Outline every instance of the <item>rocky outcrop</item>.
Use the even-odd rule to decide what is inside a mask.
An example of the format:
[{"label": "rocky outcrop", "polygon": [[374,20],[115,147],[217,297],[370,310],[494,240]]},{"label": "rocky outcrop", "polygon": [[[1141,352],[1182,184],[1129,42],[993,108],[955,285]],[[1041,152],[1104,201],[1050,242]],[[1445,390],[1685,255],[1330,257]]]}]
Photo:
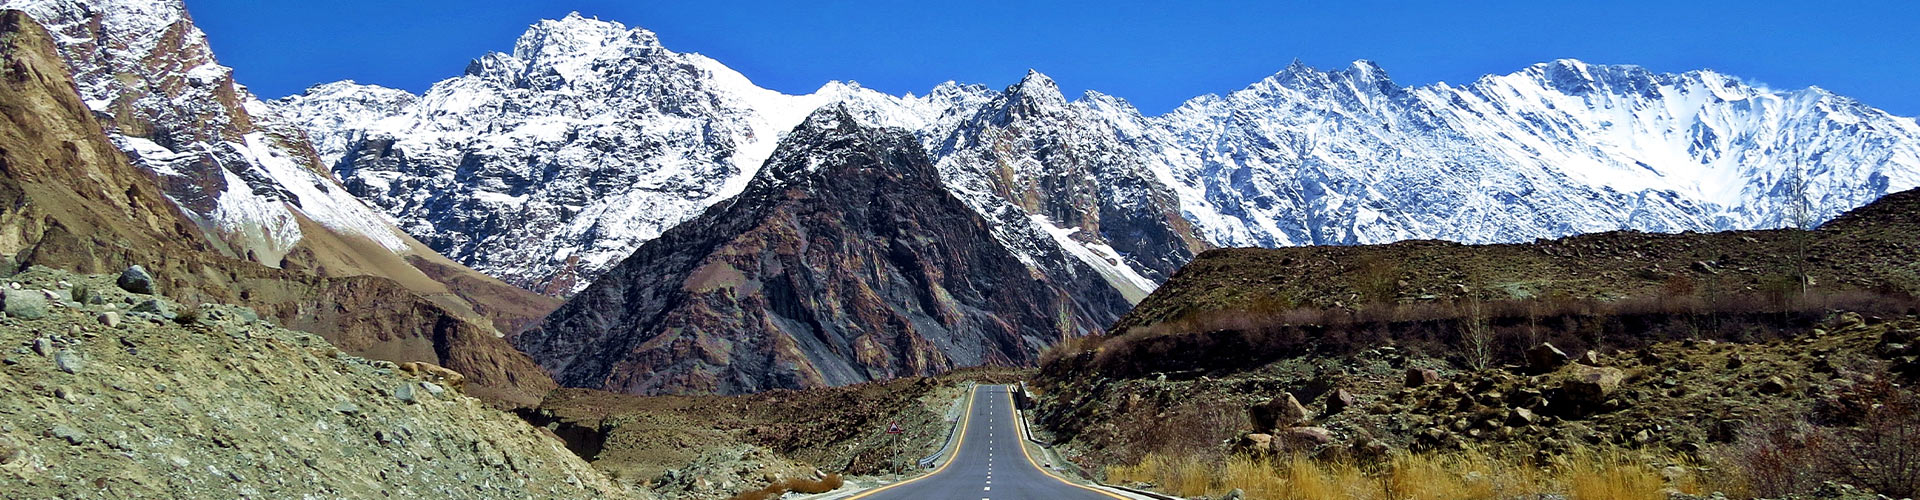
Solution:
[{"label": "rocky outcrop", "polygon": [[153,175],[128,165],[82,102],[47,33],[25,15],[14,10],[0,17],[5,51],[0,63],[6,74],[0,80],[0,208],[0,269],[7,274],[34,264],[91,273],[124,273],[127,290],[158,293],[184,303],[221,302],[249,305],[288,325],[318,333],[350,352],[396,361],[429,361],[466,373],[479,393],[517,404],[535,403],[554,383],[530,360],[499,339],[494,330],[456,307],[448,296],[423,295],[395,280],[373,276],[329,277],[293,270],[271,268],[227,256],[163,195]]},{"label": "rocky outcrop", "polygon": [[903,130],[864,126],[843,106],[819,109],[789,135],[742,193],[646,244],[613,272],[567,302],[542,324],[513,340],[566,385],[635,393],[748,392],[774,388],[820,387],[983,364],[1019,365],[1033,362],[1040,349],[1061,339],[1096,333],[1128,304],[1082,265],[1070,282],[1032,272],[994,238],[990,225],[942,187],[938,173],[912,136]]}]

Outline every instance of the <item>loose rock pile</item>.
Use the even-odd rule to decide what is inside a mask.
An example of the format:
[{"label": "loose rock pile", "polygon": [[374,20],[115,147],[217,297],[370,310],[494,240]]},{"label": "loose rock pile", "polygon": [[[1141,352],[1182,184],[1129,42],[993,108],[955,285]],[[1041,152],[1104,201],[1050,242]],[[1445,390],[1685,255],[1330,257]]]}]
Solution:
[{"label": "loose rock pile", "polygon": [[[424,366],[405,373],[394,364],[345,355],[316,335],[273,327],[246,308],[222,305],[183,306],[151,294],[153,278],[136,269],[114,276],[79,276],[38,268],[6,280],[8,317],[0,321],[0,493],[7,498],[629,498],[639,497],[587,465],[549,434],[444,385],[447,378]],[[47,297],[44,315],[15,314],[15,297]]]}]

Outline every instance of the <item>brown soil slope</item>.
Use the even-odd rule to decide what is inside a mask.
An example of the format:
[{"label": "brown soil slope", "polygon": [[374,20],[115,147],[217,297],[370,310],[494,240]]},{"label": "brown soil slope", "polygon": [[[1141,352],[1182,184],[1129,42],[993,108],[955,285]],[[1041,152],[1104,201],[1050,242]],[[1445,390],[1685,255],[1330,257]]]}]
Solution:
[{"label": "brown soil slope", "polygon": [[137,263],[152,271],[161,292],[184,303],[223,302],[249,305],[287,325],[320,333],[344,349],[396,361],[430,361],[466,373],[478,393],[516,404],[532,404],[555,385],[538,367],[495,335],[493,328],[464,319],[472,316],[449,310],[444,302],[423,297],[396,281],[371,276],[328,278],[294,270],[280,270],[222,256],[197,227],[162,195],[153,177],[127,164],[81,102],[46,33],[21,12],[9,11],[0,17],[0,70],[0,212],[0,255],[11,259],[6,271],[41,265],[87,273],[113,273]]}]

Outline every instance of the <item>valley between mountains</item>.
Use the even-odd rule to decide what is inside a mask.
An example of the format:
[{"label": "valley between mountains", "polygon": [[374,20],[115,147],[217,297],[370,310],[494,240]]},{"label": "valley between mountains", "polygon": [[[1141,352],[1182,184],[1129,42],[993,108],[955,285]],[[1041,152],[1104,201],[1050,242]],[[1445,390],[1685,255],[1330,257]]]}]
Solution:
[{"label": "valley between mountains", "polygon": [[1001,89],[957,82],[899,96],[836,81],[799,96],[762,88],[719,60],[667,48],[653,31],[575,14],[532,23],[507,52],[481,54],[420,94],[341,80],[275,99],[256,96],[221,63],[182,0],[0,0],[0,441],[0,489],[10,498],[867,498],[1662,498],[1903,498],[1920,492],[1920,226],[1920,123],[1821,88],[1772,89],[1708,69],[1672,74],[1561,58],[1466,82],[1403,86],[1369,60],[1330,70],[1295,63],[1229,94],[1198,96],[1159,116],[1097,91],[1070,97],[1038,70]]}]

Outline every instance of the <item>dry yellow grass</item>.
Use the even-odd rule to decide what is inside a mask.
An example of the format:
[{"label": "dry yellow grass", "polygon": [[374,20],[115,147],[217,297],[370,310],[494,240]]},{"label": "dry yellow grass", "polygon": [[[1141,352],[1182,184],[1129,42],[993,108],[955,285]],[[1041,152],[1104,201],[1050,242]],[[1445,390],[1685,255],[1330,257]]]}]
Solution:
[{"label": "dry yellow grass", "polygon": [[1223,461],[1207,462],[1194,457],[1147,456],[1138,464],[1107,468],[1109,482],[1146,483],[1163,492],[1183,496],[1219,495],[1238,488],[1251,500],[1312,500],[1335,499],[1378,500],[1460,500],[1520,497],[1547,494],[1565,495],[1572,500],[1664,500],[1664,488],[1698,494],[1704,487],[1700,479],[1690,473],[1668,480],[1653,463],[1677,463],[1684,466],[1676,470],[1692,470],[1688,462],[1666,457],[1649,457],[1614,451],[1579,450],[1556,459],[1545,468],[1476,451],[1440,453],[1400,454],[1369,471],[1350,463],[1319,461],[1304,457],[1280,457],[1271,460],[1238,456]]}]

